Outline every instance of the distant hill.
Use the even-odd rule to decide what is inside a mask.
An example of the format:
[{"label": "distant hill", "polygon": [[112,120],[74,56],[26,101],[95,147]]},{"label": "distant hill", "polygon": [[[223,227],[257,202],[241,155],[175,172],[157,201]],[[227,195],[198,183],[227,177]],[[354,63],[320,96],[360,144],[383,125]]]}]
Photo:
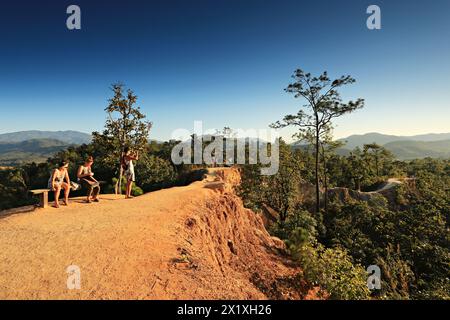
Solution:
[{"label": "distant hill", "polygon": [[377,133],[366,133],[368,134],[356,135],[352,135],[346,138],[339,139],[339,141],[347,142],[344,147],[348,149],[353,149],[357,147],[362,148],[364,144],[375,143],[382,145],[392,142],[401,141],[422,141],[426,142],[448,140],[450,139],[450,133],[432,134],[426,134],[411,136],[404,136],[388,135]]},{"label": "distant hill", "polygon": [[79,145],[91,142],[91,135],[86,133],[75,131],[44,131],[32,130],[30,131],[23,131],[10,133],[0,134],[0,143],[17,143],[29,140],[44,139],[48,139],[57,140],[64,143],[69,144],[74,144]]},{"label": "distant hill", "polygon": [[[377,143],[393,153],[397,159],[402,160],[420,159],[425,157],[438,158],[450,158],[450,133],[432,134],[427,134],[411,136],[402,136],[388,135],[377,133],[368,133],[361,135],[354,135],[338,140],[346,143],[342,147],[337,149],[336,153],[342,156],[347,156],[350,152],[352,150],[357,147],[363,148],[364,144]],[[302,149],[306,149],[307,145],[301,142],[296,142],[291,145],[293,149],[301,148]]]},{"label": "distant hill", "polygon": [[393,153],[398,159],[403,160],[409,160],[428,157],[437,158],[450,158],[450,140],[442,140],[440,141],[396,141],[388,143],[384,145],[385,148]]},{"label": "distant hill", "polygon": [[0,142],[0,166],[15,166],[29,162],[43,162],[47,160],[47,158],[59,151],[67,148],[72,144],[53,139],[33,139],[24,141],[4,143],[6,142]]}]

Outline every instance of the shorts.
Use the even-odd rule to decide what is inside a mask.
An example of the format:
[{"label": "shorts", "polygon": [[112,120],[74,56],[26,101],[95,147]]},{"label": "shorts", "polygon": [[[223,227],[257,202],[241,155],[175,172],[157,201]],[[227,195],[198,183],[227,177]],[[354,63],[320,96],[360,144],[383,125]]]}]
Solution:
[{"label": "shorts", "polygon": [[125,171],[125,176],[128,182],[129,181],[135,182],[135,175],[134,171],[127,171],[129,170]]},{"label": "shorts", "polygon": [[[63,181],[55,181],[54,184],[57,187],[61,187],[63,183]],[[52,190],[50,191],[55,191],[55,190],[50,182],[48,185],[48,189]]]}]

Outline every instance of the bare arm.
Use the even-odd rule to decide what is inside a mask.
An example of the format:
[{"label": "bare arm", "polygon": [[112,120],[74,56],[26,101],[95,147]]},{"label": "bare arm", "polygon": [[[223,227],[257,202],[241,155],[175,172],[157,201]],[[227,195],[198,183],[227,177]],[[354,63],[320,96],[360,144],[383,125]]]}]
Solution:
[{"label": "bare arm", "polygon": [[70,177],[68,173],[68,171],[66,168],[65,173],[65,179],[67,183],[67,185],[68,183],[70,187]]},{"label": "bare arm", "polygon": [[56,176],[56,169],[55,169],[52,174],[52,177],[51,182],[52,188],[54,188]]},{"label": "bare arm", "polygon": [[97,179],[96,180],[93,176],[93,173],[91,173],[91,178],[93,181],[98,182]]},{"label": "bare arm", "polygon": [[82,170],[82,166],[79,166],[79,168],[77,172],[77,176],[79,179],[84,177],[85,176],[81,174]]}]

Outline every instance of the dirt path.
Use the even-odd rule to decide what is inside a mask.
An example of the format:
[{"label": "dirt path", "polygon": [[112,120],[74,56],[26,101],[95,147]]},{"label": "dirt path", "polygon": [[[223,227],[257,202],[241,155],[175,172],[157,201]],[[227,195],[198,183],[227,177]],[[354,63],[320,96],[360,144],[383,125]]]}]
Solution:
[{"label": "dirt path", "polygon": [[[199,268],[191,269],[182,250],[191,240],[185,230],[185,222],[188,217],[204,214],[208,203],[220,200],[220,195],[213,184],[218,182],[203,181],[194,183],[189,186],[172,188],[151,193],[129,200],[112,195],[102,195],[100,203],[86,204],[80,199],[73,199],[69,207],[39,209],[32,213],[12,215],[0,219],[0,299],[169,299],[266,298],[243,274],[224,274],[224,269],[218,270],[201,259],[204,243],[191,248],[197,253]],[[81,273],[81,290],[68,290],[66,269],[71,265],[79,266]]]},{"label": "dirt path", "polygon": [[368,193],[377,193],[385,191],[391,189],[408,181],[412,181],[415,179],[413,178],[389,178],[384,185],[377,190]]}]

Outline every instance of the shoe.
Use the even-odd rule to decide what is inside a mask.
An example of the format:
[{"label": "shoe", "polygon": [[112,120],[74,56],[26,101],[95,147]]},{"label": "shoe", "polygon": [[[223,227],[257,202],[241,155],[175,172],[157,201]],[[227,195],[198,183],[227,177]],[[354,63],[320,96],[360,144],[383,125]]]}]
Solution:
[{"label": "shoe", "polygon": [[95,199],[91,201],[95,202],[100,202],[100,200],[98,199]]}]

